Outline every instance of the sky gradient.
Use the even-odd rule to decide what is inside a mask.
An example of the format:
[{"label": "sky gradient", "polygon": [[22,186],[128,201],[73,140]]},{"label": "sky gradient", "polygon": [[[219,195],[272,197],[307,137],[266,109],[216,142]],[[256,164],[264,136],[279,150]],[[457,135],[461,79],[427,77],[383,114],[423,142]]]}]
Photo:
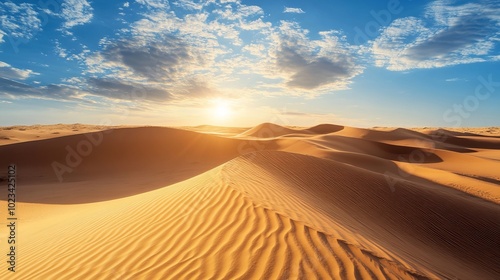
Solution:
[{"label": "sky gradient", "polygon": [[251,126],[264,122],[304,126],[327,123],[364,127],[377,126],[500,126],[500,1],[416,1],[404,0],[374,1],[313,1],[163,0],[111,1],[59,0],[35,1],[1,1],[0,6],[0,125],[69,123],[169,125],[201,125]]}]

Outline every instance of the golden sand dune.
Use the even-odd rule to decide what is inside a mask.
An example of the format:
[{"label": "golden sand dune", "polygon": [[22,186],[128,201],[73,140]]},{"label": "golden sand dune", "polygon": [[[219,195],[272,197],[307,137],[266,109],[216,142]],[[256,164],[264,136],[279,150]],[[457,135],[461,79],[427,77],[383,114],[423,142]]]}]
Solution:
[{"label": "golden sand dune", "polygon": [[[145,127],[147,128],[128,128],[114,129],[29,142],[0,146],[3,162],[18,164],[23,173],[22,181],[26,190],[22,197],[23,201],[31,202],[60,203],[64,204],[100,201],[136,194],[178,182],[199,174],[238,156],[237,146],[241,141],[172,128]],[[103,184],[114,183],[126,183],[120,187],[110,188],[103,188]],[[66,183],[75,183],[70,187],[66,187]],[[98,193],[94,196],[87,194]],[[53,195],[56,191],[60,195]]]},{"label": "golden sand dune", "polygon": [[[242,129],[224,129],[220,135],[169,128],[150,127],[136,128],[117,128],[100,132],[93,129],[86,133],[22,142],[0,145],[0,167],[14,162],[18,168],[17,209],[16,272],[9,272],[5,261],[0,273],[0,279],[441,279],[500,279],[500,183],[499,138],[477,134],[435,130],[417,131],[402,129],[385,131],[325,125],[301,129],[264,124],[242,133]],[[5,171],[1,170],[1,211],[6,208]],[[2,237],[6,219],[2,213]],[[53,126],[45,130],[57,132],[58,126]]]},{"label": "golden sand dune", "polygon": [[112,128],[111,126],[76,124],[58,124],[56,125],[42,125],[18,126],[0,127],[0,145],[31,141],[46,139],[79,133],[88,132],[99,131]]},{"label": "golden sand dune", "polygon": [[303,131],[282,126],[270,123],[263,123],[244,132],[239,135],[242,136],[249,136],[261,138],[272,138],[289,134],[298,133],[304,132]]}]

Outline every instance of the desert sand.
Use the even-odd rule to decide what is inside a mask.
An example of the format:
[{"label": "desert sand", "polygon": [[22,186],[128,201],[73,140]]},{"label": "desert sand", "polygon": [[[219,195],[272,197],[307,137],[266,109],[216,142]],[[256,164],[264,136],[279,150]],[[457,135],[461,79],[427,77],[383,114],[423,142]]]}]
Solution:
[{"label": "desert sand", "polygon": [[[251,128],[222,128],[207,126],[184,128],[150,127],[108,127],[85,125],[17,126],[0,128],[0,249],[0,279],[380,279],[500,279],[500,134],[498,128],[456,129],[419,128],[415,129],[391,128],[366,129],[325,124],[309,128],[287,127],[267,123]],[[16,272],[7,271],[6,252],[7,166],[12,163],[17,165],[17,209]]]}]

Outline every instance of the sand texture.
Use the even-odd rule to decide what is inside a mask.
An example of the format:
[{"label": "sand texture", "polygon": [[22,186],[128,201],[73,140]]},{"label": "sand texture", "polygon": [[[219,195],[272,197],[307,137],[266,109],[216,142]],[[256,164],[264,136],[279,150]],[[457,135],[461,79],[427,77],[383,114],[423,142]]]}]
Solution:
[{"label": "sand texture", "polygon": [[[500,279],[500,136],[497,128],[461,129],[395,129],[383,128],[365,129],[326,124],[309,128],[287,127],[266,123],[249,129],[202,126],[191,128],[139,127],[104,127],[84,125],[61,125],[0,128],[0,249],[0,279],[366,279]],[[17,165],[17,252],[16,272],[8,272],[6,261],[7,188],[6,180],[7,166],[12,163]]]}]

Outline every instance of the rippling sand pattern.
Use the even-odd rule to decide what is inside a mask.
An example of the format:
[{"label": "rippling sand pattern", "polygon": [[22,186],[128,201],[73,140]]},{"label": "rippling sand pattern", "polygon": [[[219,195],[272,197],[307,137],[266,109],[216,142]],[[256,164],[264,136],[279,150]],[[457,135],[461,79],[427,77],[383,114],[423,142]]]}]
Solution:
[{"label": "rippling sand pattern", "polygon": [[[0,267],[0,279],[398,279],[500,279],[500,136],[495,134],[496,128],[459,130],[439,129],[364,129],[332,125],[321,125],[310,128],[286,128],[273,124],[263,124],[251,129],[202,127],[180,129],[159,127],[106,128],[81,125],[66,125],[0,128],[1,224],[1,234],[5,237],[6,179],[7,164],[14,163],[18,166],[17,208],[18,224],[16,273],[9,272],[3,258]],[[54,161],[67,166],[72,172],[54,173]],[[4,252],[7,245],[1,237],[0,249]]]}]

